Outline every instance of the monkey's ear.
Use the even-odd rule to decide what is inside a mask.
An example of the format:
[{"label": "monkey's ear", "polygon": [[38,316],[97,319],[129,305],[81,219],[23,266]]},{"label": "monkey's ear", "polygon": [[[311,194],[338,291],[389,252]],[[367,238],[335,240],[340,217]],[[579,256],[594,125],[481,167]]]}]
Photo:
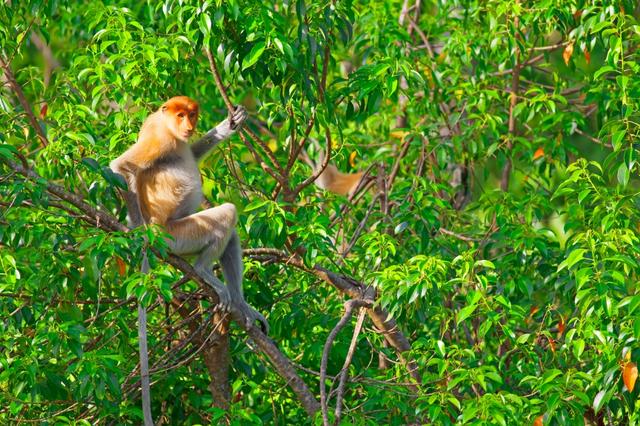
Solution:
[{"label": "monkey's ear", "polygon": [[167,107],[166,105],[162,105],[161,110],[162,112],[166,112],[167,108]]}]

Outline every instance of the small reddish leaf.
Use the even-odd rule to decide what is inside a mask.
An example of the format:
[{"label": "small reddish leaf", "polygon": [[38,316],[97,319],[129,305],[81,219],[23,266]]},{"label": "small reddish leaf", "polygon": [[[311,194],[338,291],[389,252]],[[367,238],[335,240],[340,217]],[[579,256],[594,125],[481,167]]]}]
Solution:
[{"label": "small reddish leaf", "polygon": [[539,307],[538,307],[534,305],[530,307],[530,314],[528,315],[532,316],[536,314],[539,310]]},{"label": "small reddish leaf", "polygon": [[543,415],[539,415],[534,421],[533,426],[543,426]]},{"label": "small reddish leaf", "polygon": [[558,324],[558,333],[560,337],[564,332],[565,328],[565,322],[563,317],[561,316],[560,315],[560,320]]},{"label": "small reddish leaf", "polygon": [[541,147],[539,147],[535,152],[533,156],[533,160],[536,160],[544,156],[545,154],[544,149]]},{"label": "small reddish leaf", "polygon": [[583,12],[584,11],[580,9],[575,11],[573,15],[575,19],[579,19],[581,16]]},{"label": "small reddish leaf", "polygon": [[573,53],[574,47],[574,46],[573,42],[570,42],[565,48],[562,55],[565,63],[568,66],[570,60]]},{"label": "small reddish leaf", "polygon": [[585,59],[587,64],[590,64],[591,60],[591,56],[589,51],[585,49],[584,52]]},{"label": "small reddish leaf", "polygon": [[45,102],[42,106],[40,110],[40,115],[43,120],[46,116],[48,111],[48,104]]},{"label": "small reddish leaf", "polygon": [[627,362],[624,367],[622,376],[624,384],[627,389],[631,392],[633,391],[638,374],[638,368],[634,362]]},{"label": "small reddish leaf", "polygon": [[124,277],[126,273],[126,265],[123,259],[117,256],[116,257],[116,261],[119,275]]},{"label": "small reddish leaf", "polygon": [[556,350],[555,343],[554,339],[550,337],[547,337],[549,344],[549,346],[553,353],[555,353]]}]

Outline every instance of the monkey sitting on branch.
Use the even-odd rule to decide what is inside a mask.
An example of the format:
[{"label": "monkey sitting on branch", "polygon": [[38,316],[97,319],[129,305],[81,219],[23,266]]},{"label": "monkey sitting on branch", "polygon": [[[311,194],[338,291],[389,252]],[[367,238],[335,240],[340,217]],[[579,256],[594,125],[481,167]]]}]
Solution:
[{"label": "monkey sitting on branch", "polygon": [[[238,308],[250,323],[260,321],[264,333],[268,332],[268,324],[264,316],[246,303],[242,292],[243,266],[240,241],[235,228],[237,221],[237,211],[233,204],[227,203],[201,211],[197,211],[203,199],[201,178],[197,162],[204,157],[220,142],[230,137],[245,121],[247,114],[242,106],[236,107],[233,115],[219,124],[191,146],[187,142],[194,132],[199,114],[199,104],[186,96],[178,96],[170,99],[145,120],[136,143],[110,164],[111,169],[124,177],[128,184],[129,191],[124,194],[131,225],[138,226],[144,223],[163,225],[172,238],[167,241],[170,249],[176,255],[196,255],[194,268],[219,296],[220,307],[227,311],[232,305]],[[212,273],[213,260],[219,260],[226,286]]]}]

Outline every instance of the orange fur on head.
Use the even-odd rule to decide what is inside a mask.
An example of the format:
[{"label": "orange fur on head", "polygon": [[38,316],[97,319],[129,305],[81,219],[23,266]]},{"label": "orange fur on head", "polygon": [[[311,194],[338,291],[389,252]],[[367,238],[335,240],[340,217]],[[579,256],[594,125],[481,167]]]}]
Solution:
[{"label": "orange fur on head", "polygon": [[186,142],[194,132],[197,123],[199,111],[199,106],[197,102],[185,96],[176,96],[164,103],[160,109],[167,127],[176,139]]}]

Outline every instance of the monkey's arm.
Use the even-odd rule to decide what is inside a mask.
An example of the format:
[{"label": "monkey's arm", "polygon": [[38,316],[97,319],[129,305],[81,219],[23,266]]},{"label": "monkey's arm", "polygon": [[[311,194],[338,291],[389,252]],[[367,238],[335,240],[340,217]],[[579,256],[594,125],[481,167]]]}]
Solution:
[{"label": "monkey's arm", "polygon": [[228,118],[223,121],[204,135],[201,139],[196,142],[191,146],[192,152],[196,160],[199,160],[205,156],[220,142],[228,138],[238,130],[246,119],[248,115],[243,106],[237,106],[233,115],[231,122]]},{"label": "monkey's arm", "polygon": [[121,175],[127,183],[129,189],[120,191],[123,198],[127,206],[128,218],[130,228],[134,228],[143,224],[143,219],[140,208],[136,188],[136,174],[138,170],[130,163],[126,162],[124,154],[110,163],[110,168],[116,173]]}]

